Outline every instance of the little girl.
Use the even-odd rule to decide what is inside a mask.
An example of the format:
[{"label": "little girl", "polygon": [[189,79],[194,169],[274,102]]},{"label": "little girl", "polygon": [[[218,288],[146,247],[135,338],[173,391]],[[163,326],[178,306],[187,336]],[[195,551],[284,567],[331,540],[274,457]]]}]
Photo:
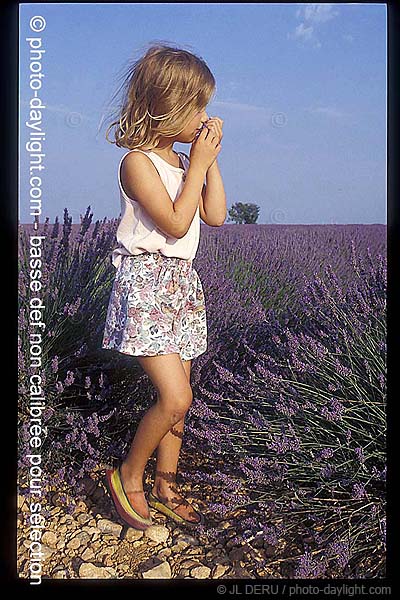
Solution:
[{"label": "little girl", "polygon": [[[191,360],[207,350],[207,330],[205,300],[201,281],[192,263],[199,243],[200,218],[210,226],[222,226],[226,217],[226,201],[223,183],[216,159],[221,149],[223,121],[216,117],[209,119],[205,109],[215,88],[215,79],[204,61],[190,52],[165,45],[153,45],[133,66],[126,80],[126,92],[118,121],[114,121],[106,131],[116,124],[115,145],[129,149],[121,158],[118,171],[121,205],[121,217],[116,236],[118,245],[112,252],[112,263],[117,269],[108,307],[102,347],[135,356],[157,390],[157,401],[146,413],[139,424],[129,452],[118,468],[107,470],[107,483],[118,513],[123,520],[135,528],[145,529],[152,523],[148,505],[183,524],[203,523],[203,518],[179,492],[176,482],[177,467],[182,441],[185,417],[193,398],[190,382]],[[145,465],[156,448],[157,456],[155,480],[147,502],[143,487]],[[172,150],[174,142],[191,143],[190,155]]]}]

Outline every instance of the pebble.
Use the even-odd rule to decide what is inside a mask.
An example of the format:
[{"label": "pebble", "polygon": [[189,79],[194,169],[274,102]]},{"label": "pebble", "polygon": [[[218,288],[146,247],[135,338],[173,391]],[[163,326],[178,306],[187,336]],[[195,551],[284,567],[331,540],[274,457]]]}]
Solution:
[{"label": "pebble", "polygon": [[67,579],[68,577],[68,570],[62,567],[58,566],[59,567],[56,567],[52,573],[52,578],[55,579]]},{"label": "pebble", "polygon": [[41,546],[41,551],[43,555],[42,558],[43,561],[47,561],[56,551],[56,550],[42,543]]},{"label": "pebble", "polygon": [[[206,535],[196,535],[184,530],[170,519],[160,519],[144,532],[122,524],[115,512],[109,512],[111,504],[108,492],[103,491],[104,484],[89,481],[87,489],[93,489],[93,494],[86,498],[85,502],[79,501],[73,514],[65,513],[65,501],[61,501],[61,494],[52,492],[56,506],[47,507],[51,516],[50,529],[45,530],[41,539],[43,556],[42,565],[42,577],[52,579],[184,579],[257,578],[256,566],[253,558],[247,556],[243,547],[237,548],[208,539]],[[20,577],[29,578],[29,547],[31,543],[29,537],[30,525],[29,520],[19,518],[17,534],[17,570]],[[26,514],[23,507],[29,507],[20,493],[18,499],[19,517]],[[263,579],[276,572],[263,566]],[[269,546],[264,553],[273,555],[274,548]],[[225,525],[232,530],[232,520]],[[93,495],[102,499],[95,502]]]},{"label": "pebble", "polygon": [[158,565],[143,572],[142,573],[142,577],[146,579],[170,579],[172,575],[170,566],[168,562],[164,561]]},{"label": "pebble", "polygon": [[200,542],[194,537],[188,534],[179,534],[175,539],[175,543],[180,544],[184,544],[192,546],[198,546]]},{"label": "pebble", "polygon": [[99,538],[100,534],[101,536],[101,532],[97,527],[89,526],[84,526],[82,529],[82,531],[86,532],[88,534],[92,541],[94,541]]},{"label": "pebble", "polygon": [[170,550],[175,553],[179,553],[188,548],[188,544],[187,544],[183,542],[181,542],[171,545]]},{"label": "pebble", "polygon": [[166,526],[160,525],[152,525],[145,530],[145,536],[153,541],[161,544],[162,543],[166,542],[169,537],[170,533]]},{"label": "pebble", "polygon": [[221,577],[225,574],[229,567],[225,565],[219,564],[213,568],[212,574],[212,578],[216,578],[217,579]]},{"label": "pebble", "polygon": [[74,536],[67,544],[67,548],[71,550],[75,550],[79,548],[81,545],[81,540],[77,537],[79,536]]},{"label": "pebble", "polygon": [[125,539],[131,542],[138,540],[142,538],[143,538],[143,531],[135,529],[130,527],[126,532]]},{"label": "pebble", "polygon": [[187,559],[183,561],[180,566],[186,568],[190,569],[191,568],[201,566],[201,562],[199,565],[199,562],[192,559]]},{"label": "pebble", "polygon": [[90,521],[91,519],[90,515],[86,513],[82,513],[78,515],[76,520],[81,524],[83,525]]},{"label": "pebble", "polygon": [[86,548],[82,555],[82,559],[85,561],[89,561],[93,559],[95,555],[93,550],[90,546],[89,548]]},{"label": "pebble", "polygon": [[42,537],[42,542],[51,548],[57,548],[57,536],[51,531],[45,531]]},{"label": "pebble", "polygon": [[91,563],[83,562],[79,568],[79,572],[78,573],[80,578],[99,579],[105,579],[116,578],[116,572],[114,568],[108,567],[99,567]]},{"label": "pebble", "polygon": [[24,504],[26,500],[25,497],[19,494],[18,493],[17,500],[17,505],[18,509],[21,509]]},{"label": "pebble", "polygon": [[167,548],[169,547],[161,549],[156,556],[161,559],[166,558],[168,558],[173,552],[172,548]]},{"label": "pebble", "polygon": [[195,578],[200,579],[205,579],[210,577],[211,570],[210,568],[203,565],[202,566],[198,566],[191,569],[190,571],[190,575]]},{"label": "pebble", "polygon": [[97,524],[97,528],[102,532],[108,534],[110,534],[116,537],[119,537],[122,531],[122,526],[107,519],[100,519]]}]

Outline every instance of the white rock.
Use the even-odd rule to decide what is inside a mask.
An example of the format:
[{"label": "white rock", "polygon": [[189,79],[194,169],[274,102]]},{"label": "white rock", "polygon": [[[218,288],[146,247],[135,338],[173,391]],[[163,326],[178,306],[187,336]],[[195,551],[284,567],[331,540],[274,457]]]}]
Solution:
[{"label": "white rock", "polygon": [[57,544],[57,536],[51,531],[45,531],[45,532],[42,537],[42,543],[44,543],[51,548],[56,548]]},{"label": "white rock", "polygon": [[68,572],[63,566],[62,568],[56,567],[57,568],[53,571],[52,576],[53,579],[67,579],[68,577]]},{"label": "white rock", "polygon": [[129,527],[126,533],[125,539],[130,542],[132,542],[141,539],[143,536],[143,532],[144,531],[135,529],[136,528]]},{"label": "white rock", "polygon": [[82,546],[87,546],[91,539],[91,537],[89,533],[85,531],[80,531],[76,536],[80,541]]},{"label": "white rock", "polygon": [[101,579],[116,578],[116,571],[110,567],[105,568],[96,566],[92,563],[82,563],[79,568],[79,574],[78,572],[80,578],[97,579]]},{"label": "white rock", "polygon": [[100,519],[97,524],[97,528],[102,532],[108,534],[110,534],[116,537],[120,536],[122,530],[122,526],[107,519]]},{"label": "white rock", "polygon": [[190,558],[185,560],[179,565],[183,568],[190,569],[194,567],[198,567],[203,565],[197,561],[193,559]]},{"label": "white rock", "polygon": [[90,546],[89,548],[86,548],[82,555],[82,558],[84,561],[88,561],[94,558],[95,555],[93,550]]},{"label": "white rock", "polygon": [[79,548],[81,545],[81,541],[78,536],[76,536],[70,540],[67,544],[67,548],[71,550],[75,550]]},{"label": "white rock", "polygon": [[85,513],[79,513],[76,519],[80,524],[85,525],[87,522],[91,520],[91,516],[89,514]]},{"label": "white rock", "polygon": [[55,550],[51,548],[44,544],[42,544],[41,547],[40,551],[41,551],[43,555],[42,558],[43,562],[49,559],[55,551]]},{"label": "white rock", "polygon": [[91,537],[92,541],[97,540],[100,535],[101,532],[100,531],[97,527],[93,526],[84,526],[81,531],[85,531]]},{"label": "white rock", "polygon": [[166,542],[170,534],[169,530],[165,526],[161,525],[152,525],[145,530],[145,536],[154,541],[158,543],[162,543]]},{"label": "white rock", "polygon": [[229,567],[225,565],[219,564],[213,569],[212,576],[212,578],[218,579],[219,578],[227,571]]},{"label": "white rock", "polygon": [[211,570],[209,567],[203,566],[199,566],[192,569],[191,568],[190,575],[194,578],[205,579],[210,577]]},{"label": "white rock", "polygon": [[171,569],[169,564],[166,560],[160,564],[142,573],[142,577],[148,579],[171,579]]},{"label": "white rock", "polygon": [[175,542],[175,543],[180,544],[184,544],[192,546],[198,546],[199,544],[199,540],[194,537],[190,535],[185,533],[186,534],[180,534],[176,537]]}]

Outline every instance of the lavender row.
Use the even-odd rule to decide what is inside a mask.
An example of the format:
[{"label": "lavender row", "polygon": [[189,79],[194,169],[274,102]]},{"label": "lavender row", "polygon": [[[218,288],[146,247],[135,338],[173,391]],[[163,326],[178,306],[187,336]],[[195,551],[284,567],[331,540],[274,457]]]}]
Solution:
[{"label": "lavender row", "polygon": [[[275,564],[280,577],[373,577],[384,575],[385,532],[386,232],[385,226],[297,226],[227,225],[217,229],[202,225],[201,243],[195,261],[206,295],[209,338],[207,352],[194,361],[192,371],[194,402],[188,417],[181,458],[181,477],[196,486],[207,484],[213,488],[215,522],[206,532],[229,544],[243,545],[253,558],[254,577],[261,577],[266,564]],[[117,220],[93,223],[89,207],[79,227],[73,225],[66,209],[63,224],[43,224],[38,234],[46,236],[43,275],[46,331],[42,359],[47,408],[43,416],[47,431],[42,451],[45,482],[74,495],[76,500],[84,494],[83,479],[99,466],[121,458],[127,451],[138,421],[154,399],[154,390],[134,359],[100,348],[110,290],[115,271],[108,258],[114,243]],[[22,494],[27,480],[29,431],[28,336],[29,227],[20,226],[19,252],[19,481]],[[220,518],[234,522],[234,537],[218,525]]]}]

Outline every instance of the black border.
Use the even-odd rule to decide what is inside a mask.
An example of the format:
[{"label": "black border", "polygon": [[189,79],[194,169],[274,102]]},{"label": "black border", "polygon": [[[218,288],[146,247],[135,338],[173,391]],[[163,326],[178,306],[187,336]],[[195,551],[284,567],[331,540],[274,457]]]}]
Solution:
[{"label": "black border", "polygon": [[[387,577],[382,579],[340,580],[171,580],[152,581],[140,580],[43,580],[40,586],[32,586],[29,579],[22,579],[17,576],[16,533],[17,445],[17,419],[18,397],[17,393],[18,281],[18,116],[19,91],[18,84],[19,60],[19,3],[12,2],[2,3],[1,36],[2,80],[2,100],[3,149],[1,187],[1,199],[3,234],[0,238],[5,245],[2,256],[7,275],[11,275],[9,282],[2,289],[2,325],[7,324],[9,328],[2,337],[3,354],[7,359],[7,363],[2,362],[2,374],[9,377],[9,381],[3,381],[2,407],[7,420],[0,439],[3,446],[2,453],[3,492],[0,496],[2,503],[3,520],[1,530],[1,547],[0,570],[1,582],[7,587],[14,584],[34,592],[61,586],[71,589],[79,589],[96,586],[97,590],[115,590],[116,586],[127,585],[141,591],[150,590],[175,593],[182,589],[186,593],[192,589],[213,592],[218,598],[217,585],[223,583],[230,591],[235,583],[244,596],[246,584],[269,584],[279,586],[280,592],[278,597],[287,596],[283,588],[285,584],[315,585],[321,588],[329,583],[333,585],[348,584],[392,586],[392,596],[397,586],[395,553],[398,548],[398,503],[394,492],[396,471],[394,439],[398,422],[395,417],[396,399],[394,395],[394,371],[398,363],[397,351],[400,347],[400,337],[395,312],[400,308],[399,279],[399,229],[399,119],[400,77],[399,58],[400,4],[393,2],[360,2],[386,5],[388,22],[387,63],[388,90],[387,165],[387,186],[388,310],[387,364],[388,370],[388,434],[387,451],[388,455],[387,510]],[[13,433],[9,438],[6,432]]]}]

